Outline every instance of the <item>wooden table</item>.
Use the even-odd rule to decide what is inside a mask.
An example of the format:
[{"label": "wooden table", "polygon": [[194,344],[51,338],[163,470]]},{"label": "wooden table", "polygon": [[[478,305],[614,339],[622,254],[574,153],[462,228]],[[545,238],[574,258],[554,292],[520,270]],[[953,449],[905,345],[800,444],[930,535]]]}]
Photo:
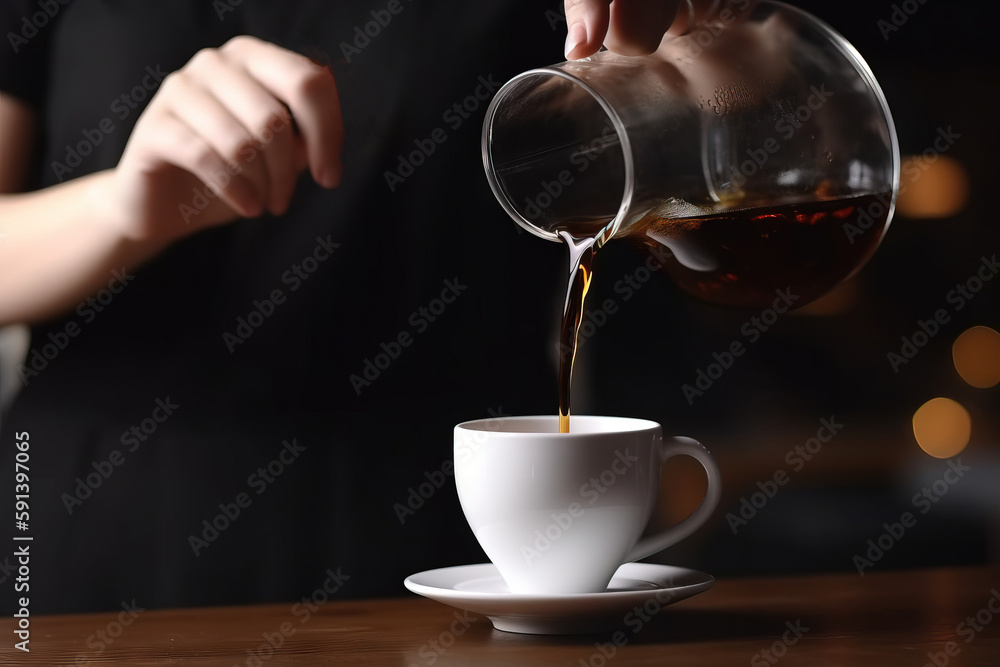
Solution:
[{"label": "wooden table", "polygon": [[126,665],[297,665],[456,666],[611,665],[730,666],[802,665],[832,667],[951,665],[955,667],[1000,666],[1000,568],[958,568],[853,574],[725,580],[706,593],[664,609],[621,647],[608,643],[612,635],[577,637],[526,636],[494,631],[487,618],[471,615],[461,622],[462,612],[416,596],[393,599],[327,602],[303,624],[290,605],[143,611],[132,617],[126,612],[32,618],[30,655],[13,649],[12,620],[4,619],[0,663],[57,665],[114,663]]}]

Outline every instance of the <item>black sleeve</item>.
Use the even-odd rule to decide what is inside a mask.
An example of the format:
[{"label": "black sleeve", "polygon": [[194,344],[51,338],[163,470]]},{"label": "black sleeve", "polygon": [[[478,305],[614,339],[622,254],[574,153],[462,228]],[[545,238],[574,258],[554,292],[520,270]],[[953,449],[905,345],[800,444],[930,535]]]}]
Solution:
[{"label": "black sleeve", "polygon": [[66,10],[67,0],[0,0],[0,32],[3,36],[3,41],[0,45],[0,91],[16,96],[36,106],[41,104],[45,89],[49,43],[55,30],[55,25],[61,12]]}]

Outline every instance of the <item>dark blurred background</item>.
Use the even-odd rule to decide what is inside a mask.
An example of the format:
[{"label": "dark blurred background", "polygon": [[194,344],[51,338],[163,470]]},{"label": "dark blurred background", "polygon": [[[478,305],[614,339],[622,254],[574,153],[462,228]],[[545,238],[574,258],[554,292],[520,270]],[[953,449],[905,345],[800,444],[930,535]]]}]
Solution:
[{"label": "dark blurred background", "polygon": [[[855,569],[858,557],[908,510],[917,520],[872,569],[997,561],[1000,556],[1000,460],[998,412],[1000,405],[1000,315],[997,280],[989,281],[969,300],[948,293],[969,280],[1000,248],[1000,237],[989,199],[997,176],[998,129],[992,117],[1000,68],[995,30],[996,7],[969,3],[805,2],[792,3],[825,20],[854,44],[877,76],[892,111],[903,159],[902,195],[886,239],[865,270],[819,301],[780,319],[691,407],[678,389],[732,342],[753,312],[717,308],[686,297],[666,281],[652,281],[581,350],[579,396],[586,396],[588,410],[657,418],[674,432],[697,435],[719,456],[727,489],[716,527],[664,554],[664,562],[683,562],[725,574]],[[902,347],[939,308],[951,319],[896,373],[886,355]],[[595,270],[592,303],[610,294],[601,274],[622,277],[632,265],[627,249],[611,247]],[[786,454],[815,436],[823,418],[833,418],[844,427],[808,461]],[[939,502],[913,498],[944,475],[950,456],[972,469],[946,490]],[[742,502],[763,502],[762,490],[779,470],[791,479],[759,510]],[[960,135],[943,154],[932,147],[941,132]],[[901,7],[906,22],[893,31],[892,13]],[[685,492],[696,499],[701,488]]]},{"label": "dark blurred background", "polygon": [[[285,600],[313,590],[329,566],[353,575],[342,595],[399,595],[403,577],[418,570],[486,560],[464,522],[451,479],[402,519],[397,507],[451,457],[453,424],[490,414],[555,413],[556,338],[565,278],[565,248],[521,232],[496,203],[482,172],[479,139],[485,105],[479,107],[405,184],[390,193],[382,174],[442,121],[441,112],[473,92],[481,74],[503,81],[528,68],[561,61],[565,27],[558,2],[463,5],[443,11],[413,2],[382,37],[347,63],[340,46],[372,9],[305,1],[306,19],[290,21],[268,3],[247,0],[221,22],[207,5],[195,19],[94,25],[65,42],[80,65],[52,71],[50,102],[79,110],[80,120],[47,137],[37,185],[52,183],[51,162],[154,62],[175,70],[197,50],[244,31],[329,61],[338,80],[348,134],[343,187],[330,194],[304,182],[289,224],[262,218],[190,237],[141,270],[135,283],[15,400],[4,417],[4,450],[22,428],[50,449],[39,461],[39,575],[53,582],[32,610],[112,609],[135,595],[154,606]],[[1000,234],[988,204],[998,169],[996,9],[991,5],[912,0],[906,23],[885,36],[878,21],[892,21],[894,2],[798,2],[849,38],[872,68],[890,104],[904,160],[904,194],[880,250],[857,276],[806,308],[781,317],[691,406],[680,389],[735,340],[754,311],[703,304],[657,275],[625,302],[612,287],[645,259],[628,244],[610,243],[597,255],[590,304],[616,297],[620,309],[580,348],[574,392],[576,412],[643,417],[704,442],[719,459],[726,491],[711,525],[657,558],[722,576],[787,572],[849,570],[905,511],[917,522],[866,570],[985,562],[1000,559],[999,280],[989,281],[959,311],[946,295],[1000,250]],[[155,398],[169,395],[184,406],[78,512],[68,517],[59,496],[118,444],[119,434],[148,415]],[[231,355],[219,338],[327,233],[344,247],[286,306]],[[293,436],[310,448],[226,534],[196,559],[187,539]],[[408,317],[456,277],[469,289],[370,386],[357,393],[348,378],[409,325]],[[679,460],[667,470],[661,521],[676,520],[701,496],[698,470]],[[886,358],[942,307],[951,317],[896,373]],[[79,173],[115,165],[134,115],[119,129]],[[123,34],[138,55],[128,61],[89,46],[105,31],[109,42]],[[921,159],[942,131],[959,135],[944,154]],[[843,425],[821,448],[813,441],[824,420]],[[32,346],[65,325],[58,321],[34,328]],[[953,484],[939,481],[958,460],[969,469]],[[913,498],[926,488],[941,498],[931,504]],[[82,590],[72,602],[59,596],[59,587]],[[85,10],[69,5],[65,29]],[[0,383],[18,386],[9,366]],[[788,480],[773,492],[779,470]],[[813,445],[809,460],[794,452]]]},{"label": "dark blurred background", "polygon": [[[1000,559],[1000,387],[999,281],[989,281],[968,300],[955,292],[1000,250],[1000,232],[988,204],[998,166],[999,133],[993,118],[1000,70],[994,7],[969,3],[807,2],[792,3],[827,21],[859,50],[880,82],[893,115],[903,161],[902,190],[894,220],[877,254],[859,274],[813,304],[782,317],[691,406],[681,390],[735,340],[746,341],[739,330],[758,311],[726,308],[703,303],[680,291],[663,276],[655,276],[626,302],[613,286],[634,272],[643,258],[628,244],[611,242],[597,254],[589,304],[615,299],[620,309],[580,347],[574,383],[574,411],[635,416],[659,420],[668,432],[691,435],[704,442],[720,460],[726,491],[715,525],[657,557],[661,562],[690,565],[723,575],[858,569],[857,561],[905,511],[917,520],[870,569],[987,562]],[[556,318],[563,296],[563,251],[523,234],[511,266],[532,265],[538,290],[550,290],[551,311],[531,315],[550,318],[550,368],[554,368]],[[667,475],[662,521],[676,521],[695,505],[702,492],[697,464],[676,461]],[[894,369],[889,360],[939,308],[951,316],[913,357]],[[816,437],[825,419],[843,427],[811,457],[789,453]],[[953,485],[934,484],[958,460],[971,468]],[[533,348],[538,343],[514,329],[506,355]],[[517,231],[487,199],[486,223]],[[781,470],[790,477],[771,499],[760,495]],[[944,153],[933,147],[941,134],[952,138]],[[560,60],[556,43],[538,62]],[[513,401],[503,406],[516,414],[527,409]],[[546,40],[544,25],[538,27],[538,40]],[[917,496],[930,488],[929,501]]]}]

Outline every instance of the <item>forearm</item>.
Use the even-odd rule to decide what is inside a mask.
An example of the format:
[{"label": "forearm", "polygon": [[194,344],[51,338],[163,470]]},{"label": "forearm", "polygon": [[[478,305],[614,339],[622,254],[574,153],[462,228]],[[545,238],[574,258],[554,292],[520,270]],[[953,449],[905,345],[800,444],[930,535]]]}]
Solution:
[{"label": "forearm", "polygon": [[[317,183],[335,188],[342,174],[340,156],[344,135],[338,93],[331,71],[300,55],[249,36],[237,36],[218,49],[203,50],[182,68],[166,77],[138,119],[115,168],[33,193],[0,195],[0,324],[39,322],[72,310],[83,300],[109,283],[115,270],[131,271],[175,240],[207,228],[270,212],[278,216],[288,210],[299,174],[308,167]],[[18,192],[26,183],[39,117],[34,107],[0,92],[0,193]],[[212,195],[192,220],[182,205],[211,186]]]},{"label": "forearm", "polygon": [[42,190],[23,194],[0,195],[0,325],[15,323],[37,323],[69,311],[112,279],[114,270],[132,270],[164,248],[166,241],[134,241],[125,238],[113,217],[115,209],[110,187],[111,171],[104,171]]}]

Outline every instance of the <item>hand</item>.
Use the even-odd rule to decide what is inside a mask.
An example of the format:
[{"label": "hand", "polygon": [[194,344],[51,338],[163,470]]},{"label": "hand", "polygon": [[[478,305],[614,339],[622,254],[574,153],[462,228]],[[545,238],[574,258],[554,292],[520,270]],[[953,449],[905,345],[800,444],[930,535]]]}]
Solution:
[{"label": "hand", "polygon": [[169,241],[204,227],[230,222],[240,217],[255,217],[267,211],[278,216],[287,210],[299,175],[307,166],[316,182],[328,188],[339,184],[342,172],[343,127],[337,88],[331,72],[300,55],[252,37],[239,36],[219,48],[199,51],[183,68],[167,76],[137,122],[113,176],[109,196],[112,221],[128,239]]},{"label": "hand", "polygon": [[710,19],[733,4],[732,11],[746,10],[752,0],[613,0],[565,0],[565,6],[568,31],[565,52],[567,60],[585,58],[597,52],[603,43],[611,51],[627,56],[648,55],[655,51],[666,34],[682,35],[696,25]]}]

